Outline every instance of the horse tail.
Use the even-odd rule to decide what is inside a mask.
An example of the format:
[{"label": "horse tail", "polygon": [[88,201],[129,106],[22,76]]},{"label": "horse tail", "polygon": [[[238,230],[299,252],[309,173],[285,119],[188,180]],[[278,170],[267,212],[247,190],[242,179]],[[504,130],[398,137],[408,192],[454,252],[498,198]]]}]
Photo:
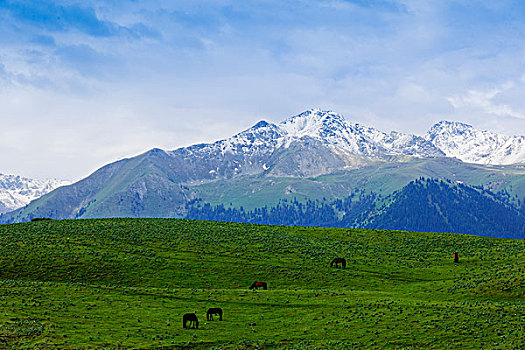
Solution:
[{"label": "horse tail", "polygon": [[186,328],[186,320],[183,316],[183,328]]},{"label": "horse tail", "polygon": [[344,259],[342,259],[342,267],[345,268],[346,268],[346,260]]}]

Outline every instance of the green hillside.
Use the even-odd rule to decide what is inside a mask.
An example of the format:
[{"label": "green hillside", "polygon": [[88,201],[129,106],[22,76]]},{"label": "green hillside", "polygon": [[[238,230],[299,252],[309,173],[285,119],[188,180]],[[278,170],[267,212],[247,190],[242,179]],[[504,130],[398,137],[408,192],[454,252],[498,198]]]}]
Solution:
[{"label": "green hillside", "polygon": [[525,238],[525,216],[515,208],[497,198],[492,192],[442,180],[431,180],[422,178],[412,182],[401,190],[393,194],[385,205],[377,210],[375,214],[363,227],[398,229],[402,228],[411,231],[473,233],[490,237]]},{"label": "green hillside", "polygon": [[346,198],[335,200],[320,199],[304,201],[295,197],[291,200],[283,200],[274,206],[266,206],[249,210],[221,204],[213,206],[199,199],[189,203],[186,219],[210,220],[278,225],[389,229],[431,232],[453,232],[503,238],[525,238],[525,208],[518,209],[519,200],[505,191],[495,193],[482,186],[470,186],[448,180],[429,179],[421,177],[389,195],[385,196],[379,193],[356,189]]},{"label": "green hillside", "polygon": [[[398,231],[288,227],[167,219],[98,219],[85,220],[44,221],[0,226],[0,348],[160,348],[187,346],[205,348],[361,348],[470,348],[525,348],[525,241],[452,234],[419,233]],[[182,314],[197,311],[200,329],[182,329]],[[224,309],[224,321],[206,321],[205,313],[210,306]],[[347,269],[329,268],[333,257],[346,257]],[[251,291],[247,288],[253,281],[266,281],[269,290]],[[454,264],[452,254],[459,251],[460,263]]]},{"label": "green hillside", "polygon": [[313,200],[325,198],[330,199],[341,199],[346,197],[355,190],[367,192],[373,192],[386,196],[402,188],[412,181],[420,177],[442,179],[461,182],[473,186],[481,185],[494,192],[505,190],[511,195],[523,200],[525,196],[525,168],[519,165],[501,166],[490,166],[464,163],[455,159],[447,158],[418,158],[408,157],[404,159],[399,159],[395,162],[377,162],[372,165],[357,169],[337,172],[332,174],[306,178],[292,177],[279,177],[258,175],[254,176],[244,176],[226,180],[220,180],[189,188],[196,196],[213,205],[222,204],[227,205],[232,203],[233,207],[243,207],[248,210],[261,207],[265,205],[274,206],[282,199]]}]

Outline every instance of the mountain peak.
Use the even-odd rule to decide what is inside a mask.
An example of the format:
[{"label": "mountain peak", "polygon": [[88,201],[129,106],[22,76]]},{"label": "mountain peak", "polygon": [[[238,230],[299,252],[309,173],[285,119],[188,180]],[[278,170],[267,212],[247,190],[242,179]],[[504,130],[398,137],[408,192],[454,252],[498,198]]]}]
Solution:
[{"label": "mountain peak", "polygon": [[322,129],[340,129],[345,127],[346,121],[342,115],[328,110],[316,109],[307,110],[297,115],[291,117],[280,123],[279,127],[291,137],[297,137],[318,135]]},{"label": "mountain peak", "polygon": [[438,133],[445,131],[451,132],[454,133],[458,133],[460,134],[465,131],[474,129],[473,126],[468,124],[456,121],[449,121],[443,120],[438,122],[431,127],[429,131],[429,134],[433,134]]},{"label": "mountain peak", "polygon": [[332,119],[341,120],[345,120],[344,116],[331,110],[325,110],[317,108],[311,108],[297,115],[292,116],[281,123],[285,123],[299,119],[322,120],[328,120]]},{"label": "mountain peak", "polygon": [[252,129],[256,129],[268,126],[269,125],[271,124],[263,120],[262,120],[260,121],[253,126]]},{"label": "mountain peak", "polygon": [[512,137],[495,133],[491,131],[483,130],[479,130],[468,124],[459,122],[441,121],[431,127],[425,136],[425,139],[431,142],[437,147],[443,151],[447,157],[454,157],[466,162],[484,164],[500,164],[498,165],[521,163],[525,163],[525,137],[521,136],[516,136]]}]

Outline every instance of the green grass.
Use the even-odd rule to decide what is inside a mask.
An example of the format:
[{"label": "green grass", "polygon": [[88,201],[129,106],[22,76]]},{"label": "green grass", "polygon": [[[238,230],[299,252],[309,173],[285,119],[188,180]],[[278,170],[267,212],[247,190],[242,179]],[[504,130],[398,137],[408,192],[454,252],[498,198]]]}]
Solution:
[{"label": "green grass", "polygon": [[[364,348],[525,348],[525,242],[463,235],[391,231],[267,226],[170,219],[98,219],[86,220],[45,221],[0,226],[0,348],[166,348],[187,346],[205,348]],[[197,311],[200,329],[182,329],[182,314]],[[205,313],[210,306],[224,309],[224,321],[206,321]],[[340,256],[347,258],[347,269],[329,268],[330,259]],[[269,290],[252,292],[247,287],[256,280],[268,282]],[[453,264],[453,251],[459,251],[460,264]]]}]

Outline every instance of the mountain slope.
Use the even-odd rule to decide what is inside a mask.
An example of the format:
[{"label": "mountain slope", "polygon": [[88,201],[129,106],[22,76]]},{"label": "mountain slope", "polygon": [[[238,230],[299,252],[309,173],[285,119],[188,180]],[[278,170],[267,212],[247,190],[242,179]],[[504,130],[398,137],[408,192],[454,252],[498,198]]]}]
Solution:
[{"label": "mountain slope", "polygon": [[34,217],[70,218],[87,217],[115,217],[119,216],[140,217],[168,217],[177,216],[177,209],[187,201],[191,200],[191,196],[187,197],[185,189],[178,182],[174,182],[174,172],[171,164],[167,160],[171,158],[162,150],[155,149],[135,157],[118,161],[105,166],[86,178],[76,183],[66,187],[61,187],[24,207],[0,217],[0,221],[9,222],[27,221]]},{"label": "mountain slope", "polygon": [[495,237],[502,237],[525,238],[525,217],[519,211],[496,198],[491,192],[478,190],[471,187],[442,180],[433,180],[419,179],[411,182],[401,190],[393,194],[391,199],[369,220],[365,227],[380,229],[382,228],[406,230],[410,231],[472,233]]},{"label": "mountain slope", "polygon": [[219,180],[189,187],[195,193],[198,198],[213,205],[222,203],[236,207],[242,206],[249,210],[263,206],[275,206],[280,200],[296,198],[301,201],[309,199],[313,200],[344,198],[357,189],[368,193],[373,192],[386,196],[400,189],[419,177],[447,179],[475,186],[481,186],[496,193],[502,191],[508,192],[512,199],[521,199],[525,198],[525,168],[521,166],[488,166],[464,163],[459,160],[451,158],[409,158],[401,160],[388,162],[378,162],[359,168],[335,172],[321,176],[304,178],[264,175],[244,176],[223,180]]},{"label": "mountain slope", "polygon": [[430,232],[451,232],[476,234],[497,237],[525,238],[525,215],[499,196],[487,190],[471,187],[449,181],[422,178],[413,181],[391,195],[384,197],[377,193],[364,191],[356,188],[346,198],[331,200],[325,198],[313,200],[299,201],[294,196],[291,200],[284,199],[271,206],[261,206],[247,210],[242,207],[233,207],[220,204],[213,206],[198,200],[193,202],[189,207],[187,218],[267,224],[310,226],[361,227],[377,229],[416,230]]}]

